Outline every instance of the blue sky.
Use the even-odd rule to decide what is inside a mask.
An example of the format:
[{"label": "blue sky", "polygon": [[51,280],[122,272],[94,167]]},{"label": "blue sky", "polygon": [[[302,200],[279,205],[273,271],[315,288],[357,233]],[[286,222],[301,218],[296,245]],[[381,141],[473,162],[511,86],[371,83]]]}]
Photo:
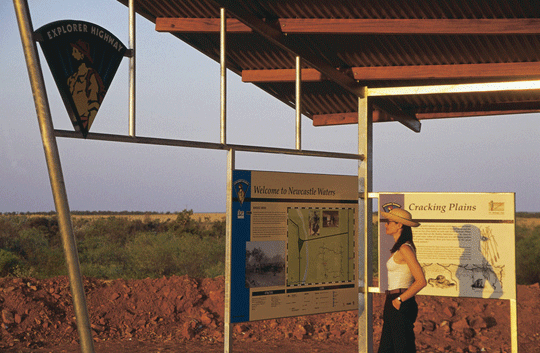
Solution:
[{"label": "blue sky", "polygon": [[[540,114],[497,116],[423,121],[422,132],[417,134],[398,123],[374,124],[373,188],[374,192],[516,192],[516,211],[540,212]],[[225,212],[226,152],[200,149],[141,145],[59,138],[58,143],[69,202],[71,210],[151,211],[172,212],[191,208],[196,212]],[[219,65],[199,52],[169,34],[156,32],[152,23],[137,16],[137,135],[219,143]],[[0,101],[0,212],[54,211],[51,189],[23,52],[12,1],[0,2],[0,64],[2,75]],[[227,143],[295,148],[295,111],[252,85],[242,83],[238,75],[228,72]],[[92,22],[108,29],[128,46],[128,9],[115,0],[77,1],[28,1],[34,29],[56,20],[71,19]],[[236,169],[355,175],[358,162],[317,158],[248,153],[237,153]],[[121,65],[90,131],[128,135],[128,61],[127,57]],[[357,153],[357,125],[313,128],[310,120],[303,117],[303,149],[325,150]],[[71,124],[45,60],[41,60],[55,128],[72,130]]]}]

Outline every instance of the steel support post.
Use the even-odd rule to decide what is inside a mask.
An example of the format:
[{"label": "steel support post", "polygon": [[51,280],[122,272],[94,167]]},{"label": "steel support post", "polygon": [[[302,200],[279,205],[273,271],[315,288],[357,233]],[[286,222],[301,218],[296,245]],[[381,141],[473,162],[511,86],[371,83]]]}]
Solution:
[{"label": "steel support post", "polygon": [[358,173],[359,183],[359,276],[359,305],[358,328],[358,338],[359,352],[364,352],[369,353],[373,352],[373,320],[372,295],[369,291],[372,281],[372,202],[368,195],[372,190],[372,115],[368,108],[368,93],[364,97],[358,97],[358,155],[365,155],[365,159],[359,163]]},{"label": "steel support post", "polygon": [[136,97],[135,99],[136,91],[136,28],[135,23],[136,19],[135,8],[134,0],[129,0],[129,44],[131,51],[131,55],[129,59],[129,135],[134,138],[136,134],[136,115],[135,111],[136,105]]},{"label": "steel support post", "polygon": [[296,80],[295,84],[296,100],[296,105],[295,103],[296,109],[296,149],[301,151],[301,111],[302,103],[301,80],[301,60],[300,56],[296,56]]},{"label": "steel support post", "polygon": [[510,299],[510,315],[511,343],[511,352],[513,353],[517,353],[518,351],[518,330],[517,307],[517,301],[514,297],[513,299]]},{"label": "steel support post", "polygon": [[226,243],[225,266],[225,276],[224,321],[224,352],[228,353],[232,352],[232,326],[230,313],[231,311],[231,266],[232,260],[231,256],[232,240],[232,217],[233,181],[233,172],[235,168],[235,150],[231,148],[228,152],[227,165],[227,174],[226,207]]},{"label": "steel support post", "polygon": [[226,139],[226,89],[226,11],[223,7],[220,10],[220,127],[221,125],[220,134],[220,140],[222,144],[226,144],[227,140]]},{"label": "steel support post", "polygon": [[[227,165],[227,169],[226,212],[226,243],[225,266],[224,330],[224,352],[228,353],[232,352],[232,326],[230,312],[231,314],[231,273],[232,223],[232,199],[233,185],[232,187],[233,172],[235,168],[235,150],[232,148],[228,150]],[[227,98],[226,93],[226,9],[221,7],[220,12],[220,141],[222,145],[226,145],[226,102]]]},{"label": "steel support post", "polygon": [[94,349],[85,295],[83,286],[75,240],[61,166],[50,110],[36,44],[33,39],[33,30],[27,0],[14,0],[15,10],[18,22],[32,90],[46,159],[53,196],[57,213],[61,236],[68,272],[81,348],[82,353],[93,353]]}]

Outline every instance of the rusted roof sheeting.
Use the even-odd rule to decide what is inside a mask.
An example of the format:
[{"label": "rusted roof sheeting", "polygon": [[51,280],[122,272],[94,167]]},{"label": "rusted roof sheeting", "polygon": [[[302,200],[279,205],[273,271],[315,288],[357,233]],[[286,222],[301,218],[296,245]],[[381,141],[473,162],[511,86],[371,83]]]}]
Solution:
[{"label": "rusted roof sheeting", "polygon": [[[359,85],[370,87],[389,87],[419,85],[431,85],[533,79],[540,79],[540,29],[528,24],[540,20],[540,3],[536,0],[511,1],[497,0],[463,0],[443,1],[421,0],[411,1],[393,0],[365,1],[341,0],[235,0],[234,5],[263,23],[286,34],[287,42],[310,51],[318,56],[324,64],[329,65],[357,80]],[[392,97],[390,102],[409,114],[440,113],[436,117],[453,116],[460,112],[540,111],[540,92],[510,92]],[[415,30],[419,33],[361,33],[347,34],[326,32],[316,33],[287,33],[287,28],[279,23],[288,20],[333,20],[337,19],[364,20],[437,20],[451,28],[455,20],[474,20],[465,24],[479,26],[449,33],[438,33],[436,29]],[[262,70],[295,69],[294,53],[256,32],[249,33],[228,33],[227,52],[228,68],[240,75],[245,70]],[[356,112],[357,97],[338,83],[323,81],[303,83],[303,111],[307,116]],[[159,18],[219,19],[219,5],[227,1],[159,0],[136,0],[136,12],[154,22]],[[177,37],[215,60],[219,58],[219,33],[174,33]],[[415,77],[368,79],[352,76],[352,68],[419,68]],[[445,77],[443,70],[480,64],[519,64],[531,63],[530,69],[522,65],[512,67],[501,65],[501,73],[493,69],[493,77],[478,75],[467,77]],[[294,107],[294,81],[282,82],[253,82],[259,87],[289,105]],[[422,77],[422,67],[440,69],[443,75],[426,74]],[[500,28],[482,27],[482,21],[499,20]],[[505,27],[505,20],[516,20],[513,26]],[[375,101],[384,102],[385,98],[379,97]],[[126,5],[128,0],[118,0]]]}]

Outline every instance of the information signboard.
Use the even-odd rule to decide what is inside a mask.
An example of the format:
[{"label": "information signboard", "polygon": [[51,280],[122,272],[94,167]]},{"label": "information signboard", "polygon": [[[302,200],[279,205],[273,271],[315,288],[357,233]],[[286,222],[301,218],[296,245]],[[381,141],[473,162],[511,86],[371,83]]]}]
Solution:
[{"label": "information signboard", "polygon": [[233,174],[232,236],[231,253],[231,322],[242,322],[356,309],[358,300],[357,277],[357,258],[358,178],[354,176],[323,175],[235,170]]},{"label": "information signboard", "polygon": [[[424,271],[428,284],[419,294],[441,296],[516,299],[515,262],[515,195],[511,193],[379,193],[379,211],[387,211],[392,208],[399,207],[409,211],[415,221],[420,222],[420,226],[412,229],[414,242],[417,248],[417,257]],[[387,276],[386,263],[390,257],[390,249],[394,242],[394,238],[385,234],[384,219],[380,220],[380,288],[384,291],[387,287]]]}]

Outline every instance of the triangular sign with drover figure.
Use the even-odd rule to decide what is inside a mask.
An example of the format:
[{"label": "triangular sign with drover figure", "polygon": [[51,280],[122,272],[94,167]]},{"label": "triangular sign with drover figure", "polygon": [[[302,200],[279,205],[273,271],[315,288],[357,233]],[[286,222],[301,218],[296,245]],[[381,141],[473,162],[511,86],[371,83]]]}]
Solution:
[{"label": "triangular sign with drover figure", "polygon": [[84,137],[86,137],[124,55],[127,49],[118,38],[100,26],[88,22],[72,20],[62,20],[45,25],[36,31],[36,35],[72,122],[76,131],[80,131]]}]

